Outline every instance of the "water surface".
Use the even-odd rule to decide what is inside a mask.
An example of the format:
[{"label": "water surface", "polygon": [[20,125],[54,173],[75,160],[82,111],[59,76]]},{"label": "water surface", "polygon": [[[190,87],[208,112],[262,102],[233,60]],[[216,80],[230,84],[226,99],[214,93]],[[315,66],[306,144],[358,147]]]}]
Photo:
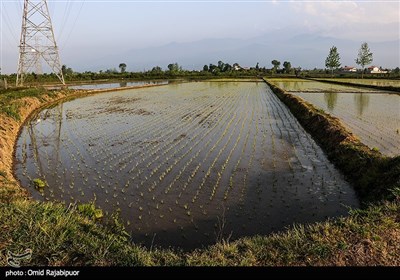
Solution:
[{"label": "water surface", "polygon": [[[264,83],[200,82],[104,93],[69,101],[41,111],[24,126],[17,143],[15,158],[15,174],[35,199],[83,203],[94,200],[107,213],[119,212],[127,228],[132,234],[133,241],[147,245],[176,246],[187,249],[212,244],[221,236],[232,239],[280,230],[295,223],[303,223],[324,220],[328,217],[346,215],[349,206],[358,207],[358,200],[353,190],[288,110]],[[36,190],[30,182],[35,178],[43,178],[50,186],[42,193]]]}]

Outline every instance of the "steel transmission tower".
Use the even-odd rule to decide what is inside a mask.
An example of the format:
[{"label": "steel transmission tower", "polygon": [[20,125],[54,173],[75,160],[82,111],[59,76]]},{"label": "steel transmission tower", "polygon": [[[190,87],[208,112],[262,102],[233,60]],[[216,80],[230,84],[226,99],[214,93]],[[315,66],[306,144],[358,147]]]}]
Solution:
[{"label": "steel transmission tower", "polygon": [[46,0],[35,1],[29,0],[24,0],[24,6],[21,35],[19,50],[19,58],[16,85],[23,85],[26,75],[27,74],[36,70],[40,69],[41,59],[43,59],[57,76],[63,85],[65,85],[64,77],[63,77],[60,60],[48,7]]}]

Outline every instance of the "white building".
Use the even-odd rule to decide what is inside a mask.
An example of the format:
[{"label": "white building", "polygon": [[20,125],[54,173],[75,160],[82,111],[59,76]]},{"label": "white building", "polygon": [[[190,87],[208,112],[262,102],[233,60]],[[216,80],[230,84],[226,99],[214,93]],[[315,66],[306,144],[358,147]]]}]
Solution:
[{"label": "white building", "polygon": [[344,72],[348,72],[353,73],[357,72],[357,68],[352,66],[345,66],[341,69],[343,73]]},{"label": "white building", "polygon": [[384,74],[388,72],[386,71],[385,71],[380,67],[375,66],[371,66],[367,68],[367,72],[373,74]]}]

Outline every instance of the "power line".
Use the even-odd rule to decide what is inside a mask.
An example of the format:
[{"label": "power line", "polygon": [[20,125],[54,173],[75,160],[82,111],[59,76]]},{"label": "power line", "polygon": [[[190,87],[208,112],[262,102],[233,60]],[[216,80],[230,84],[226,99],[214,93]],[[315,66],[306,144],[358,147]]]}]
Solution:
[{"label": "power line", "polygon": [[76,15],[75,19],[72,25],[72,28],[70,28],[70,31],[68,35],[62,45],[62,48],[64,48],[68,42],[71,35],[74,29],[83,7],[85,0],[83,0],[82,2],[81,0],[81,5],[77,14]]},{"label": "power line", "polygon": [[67,22],[67,20],[70,14],[71,8],[72,6],[71,1],[67,0],[66,3],[66,7],[65,7],[63,16],[61,21],[59,35],[57,37],[58,42],[60,38],[63,33],[64,30]]},{"label": "power line", "polygon": [[[5,7],[3,2],[2,4],[2,11],[1,16],[4,21],[5,22],[8,29],[10,33],[15,41],[16,45],[18,42],[18,40],[13,30],[13,28],[11,28],[11,19],[9,17],[8,13],[5,12]],[[2,30],[4,30],[3,27]]]}]

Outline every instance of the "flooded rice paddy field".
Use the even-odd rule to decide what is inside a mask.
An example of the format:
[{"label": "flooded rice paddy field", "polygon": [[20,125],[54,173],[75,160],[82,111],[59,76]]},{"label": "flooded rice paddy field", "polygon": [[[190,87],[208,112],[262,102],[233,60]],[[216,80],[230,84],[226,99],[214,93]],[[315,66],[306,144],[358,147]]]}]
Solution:
[{"label": "flooded rice paddy field", "polygon": [[[87,84],[69,85],[68,87],[69,89],[80,90],[90,90],[109,89],[125,87],[132,87],[136,86],[138,87],[148,85],[165,85],[169,83],[169,81],[154,81],[148,80],[146,81],[124,81],[108,83],[91,83]],[[47,87],[50,89],[60,89],[60,87]]]},{"label": "flooded rice paddy field", "polygon": [[[360,140],[371,148],[376,148],[384,154],[390,156],[395,156],[400,155],[400,95],[393,93],[388,93],[383,91],[371,93],[360,88],[360,92],[354,93],[352,87],[338,86],[342,88],[340,92],[322,90],[319,92],[310,92],[317,88],[326,86],[326,83],[313,82],[305,82],[299,91],[295,91],[297,81],[292,82],[291,81],[279,82],[282,89],[289,89],[291,93],[296,95],[311,103],[329,113],[341,119],[346,126],[360,138]],[[307,83],[311,83],[309,88],[307,88]]]},{"label": "flooded rice paddy field", "polygon": [[279,87],[284,90],[290,92],[315,92],[319,93],[322,92],[349,92],[354,93],[363,92],[367,92],[371,93],[376,92],[382,92],[375,89],[362,88],[356,87],[352,87],[346,86],[315,81],[311,80],[301,79],[293,79],[291,78],[287,79],[283,78],[283,79],[277,78],[279,79],[268,79],[268,81]]},{"label": "flooded rice paddy field", "polygon": [[[215,243],[217,236],[231,236],[231,240],[239,237],[270,233],[296,223],[311,222],[346,214],[349,206],[358,207],[358,200],[353,190],[288,110],[264,83],[198,82],[105,93],[65,102],[41,111],[23,127],[16,146],[15,163],[15,175],[36,199],[83,203],[96,199],[96,204],[108,213],[119,211],[134,242],[146,245],[175,246],[188,249]],[[34,178],[43,178],[49,186],[39,193],[31,183]]]},{"label": "flooded rice paddy field", "polygon": [[399,79],[395,80],[389,79],[373,79],[367,78],[369,79],[323,79],[326,80],[331,80],[335,81],[346,82],[350,83],[367,85],[380,86],[387,86],[400,87],[400,81]]}]

